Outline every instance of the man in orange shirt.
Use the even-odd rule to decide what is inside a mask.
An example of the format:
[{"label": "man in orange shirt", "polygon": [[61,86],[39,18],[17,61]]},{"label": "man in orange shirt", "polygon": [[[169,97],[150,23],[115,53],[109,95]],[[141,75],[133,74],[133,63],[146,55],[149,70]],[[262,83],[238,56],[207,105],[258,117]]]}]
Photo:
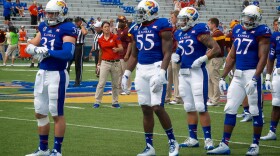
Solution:
[{"label": "man in orange shirt", "polygon": [[36,27],[37,23],[38,12],[37,3],[35,0],[31,6],[30,6],[28,10],[29,10],[31,18],[31,25],[35,25]]},{"label": "man in orange shirt", "polygon": [[214,106],[218,105],[220,98],[219,81],[220,75],[219,71],[223,64],[224,51],[225,41],[225,37],[223,33],[218,28],[219,24],[219,20],[216,18],[210,18],[208,21],[208,26],[212,33],[212,36],[214,40],[218,43],[221,49],[221,54],[217,56],[217,57],[210,60],[207,65],[207,68],[209,72],[209,82],[208,87],[209,93],[208,91],[209,100],[206,104],[210,106]]}]

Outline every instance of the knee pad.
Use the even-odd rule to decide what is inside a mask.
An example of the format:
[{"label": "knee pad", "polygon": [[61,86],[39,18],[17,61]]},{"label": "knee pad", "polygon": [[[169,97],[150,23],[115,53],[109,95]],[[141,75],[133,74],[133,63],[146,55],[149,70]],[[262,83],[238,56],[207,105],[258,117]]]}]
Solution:
[{"label": "knee pad", "polygon": [[253,105],[255,106],[249,105],[249,111],[252,116],[258,116],[259,115],[259,111],[260,111],[258,107],[258,106]]},{"label": "knee pad", "polygon": [[275,106],[280,106],[280,99],[278,98],[273,98],[272,101],[272,105]]},{"label": "knee pad", "polygon": [[38,119],[37,120],[39,128],[40,127],[47,125],[49,122],[49,118],[47,115],[46,117]]},{"label": "knee pad", "polygon": [[194,104],[188,103],[184,103],[184,108],[186,112],[192,112],[196,111],[194,106],[192,105]]},{"label": "knee pad", "polygon": [[196,107],[196,111],[199,112],[205,112],[206,108],[205,110],[205,107],[203,103],[198,103],[194,106]]}]

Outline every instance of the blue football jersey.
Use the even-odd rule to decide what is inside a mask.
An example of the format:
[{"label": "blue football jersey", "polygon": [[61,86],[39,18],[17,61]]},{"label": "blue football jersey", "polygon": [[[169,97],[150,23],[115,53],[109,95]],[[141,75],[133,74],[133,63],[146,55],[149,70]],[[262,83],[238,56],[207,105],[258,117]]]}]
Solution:
[{"label": "blue football jersey", "polygon": [[164,31],[172,31],[172,25],[168,19],[164,18],[160,18],[158,19],[157,19],[152,23],[148,25],[142,25],[138,24],[133,27],[135,28],[131,28],[130,32],[134,37],[138,51],[138,62],[141,64],[151,64],[163,60],[162,45],[161,32]]},{"label": "blue football jersey", "polygon": [[[41,37],[40,46],[44,46],[51,50],[62,50],[63,42],[63,37],[66,36],[71,36],[77,38],[77,31],[76,27],[73,23],[69,22],[65,22],[57,25],[53,27],[47,26],[44,22],[40,23],[40,24],[38,28],[41,34]],[[56,58],[50,56],[50,57],[44,59],[40,64],[40,69],[47,70],[62,70],[66,69],[67,64],[67,60],[63,60]],[[71,53],[71,51],[68,52]]]},{"label": "blue football jersey", "polygon": [[258,52],[259,49],[258,44],[258,38],[263,37],[270,37],[271,35],[271,31],[269,27],[265,25],[260,25],[257,27],[253,29],[248,30],[244,30],[242,26],[240,25],[236,25],[233,30],[232,33],[233,33],[234,41],[233,43],[236,49],[236,69],[243,70],[256,69],[257,65],[259,61]]},{"label": "blue football jersey", "polygon": [[[178,47],[176,51],[176,53],[180,55],[181,57],[181,68],[191,68],[191,66],[196,59],[206,54],[207,50],[207,48],[203,43],[198,40],[198,36],[202,34],[210,34],[210,31],[206,23],[198,23],[193,27],[186,31],[178,30],[174,33],[174,37],[178,43]],[[206,63],[204,62],[201,67],[205,67]]]},{"label": "blue football jersey", "polygon": [[269,57],[272,61],[273,60],[276,58],[277,60],[276,67],[279,68],[280,66],[280,32],[274,32],[271,37],[271,44],[270,48],[271,47],[269,55]]}]

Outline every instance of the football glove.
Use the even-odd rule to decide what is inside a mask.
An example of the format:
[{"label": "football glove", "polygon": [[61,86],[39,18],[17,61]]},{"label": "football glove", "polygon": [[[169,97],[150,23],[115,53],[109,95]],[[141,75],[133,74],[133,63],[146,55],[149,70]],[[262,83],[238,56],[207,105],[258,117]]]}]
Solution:
[{"label": "football glove", "polygon": [[224,95],[224,91],[226,90],[226,83],[224,79],[225,78],[220,78],[219,85],[219,89],[222,95]]},{"label": "football glove", "polygon": [[131,72],[132,71],[126,70],[125,69],[124,75],[122,77],[121,86],[123,91],[127,94],[131,93],[130,92],[128,89],[127,83],[128,81],[129,76],[130,78]]},{"label": "football glove", "polygon": [[191,67],[194,68],[200,68],[203,62],[207,61],[208,59],[207,55],[205,55],[200,57],[194,61]]},{"label": "football glove", "polygon": [[247,95],[252,95],[255,91],[257,84],[257,80],[255,78],[251,78],[253,79],[249,81],[245,86],[245,90]]},{"label": "football glove", "polygon": [[44,59],[50,56],[48,54],[44,54],[40,53],[41,54],[36,54],[35,53],[34,58],[38,60],[39,63]]},{"label": "football glove", "polygon": [[178,63],[180,61],[180,57],[179,54],[173,53],[171,56],[171,61],[175,63]]},{"label": "football glove", "polygon": [[166,75],[166,71],[163,69],[161,69],[159,73],[160,74],[155,75],[151,78],[150,85],[152,92],[157,93],[155,92],[159,92],[162,89],[163,85],[163,84],[167,84]]}]

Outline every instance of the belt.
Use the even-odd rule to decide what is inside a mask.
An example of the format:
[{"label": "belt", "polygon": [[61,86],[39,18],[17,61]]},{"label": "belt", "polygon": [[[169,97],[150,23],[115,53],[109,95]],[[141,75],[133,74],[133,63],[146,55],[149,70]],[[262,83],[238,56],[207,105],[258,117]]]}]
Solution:
[{"label": "belt", "polygon": [[121,60],[104,60],[102,61],[111,62],[119,62]]}]

